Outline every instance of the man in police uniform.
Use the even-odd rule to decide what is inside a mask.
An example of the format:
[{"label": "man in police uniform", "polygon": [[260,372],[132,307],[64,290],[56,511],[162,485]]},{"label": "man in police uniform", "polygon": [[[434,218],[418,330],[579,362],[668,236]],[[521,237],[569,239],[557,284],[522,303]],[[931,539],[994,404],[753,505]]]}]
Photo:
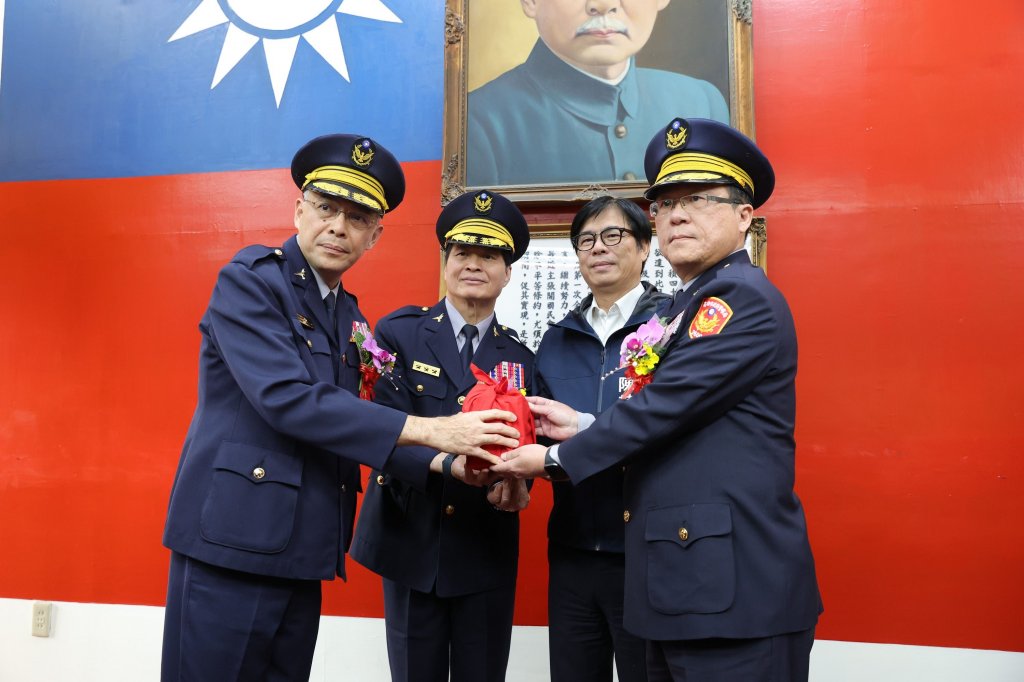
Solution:
[{"label": "man in police uniform", "polygon": [[400,165],[386,149],[367,137],[331,134],[308,142],[292,159],[291,174],[301,193],[293,209],[297,233],[281,247],[249,246],[222,269],[199,329],[202,337],[197,407],[184,444],[169,503],[163,543],[172,551],[164,632],[162,680],[308,680],[319,620],[321,580],[345,575],[344,558],[351,534],[361,462],[419,482],[427,479],[429,467],[441,468],[437,450],[485,454],[480,444],[500,442],[515,446],[518,432],[505,424],[484,421],[515,418],[511,413],[498,410],[429,421],[358,399],[360,354],[351,339],[355,323],[366,324],[354,297],[341,286],[342,275],[381,237],[381,217],[400,203],[406,186]]},{"label": "man in police uniform", "polygon": [[652,382],[593,420],[553,401],[537,401],[539,432],[566,441],[549,449],[529,445],[504,455],[510,460],[492,469],[504,475],[539,475],[580,482],[611,466],[626,465],[623,517],[626,531],[625,627],[647,641],[649,680],[807,680],[810,650],[821,605],[802,507],[794,492],[794,436],[797,345],[792,317],[784,297],[750,261],[742,246],[754,212],[773,192],[774,174],[769,162],[752,141],[733,129],[714,121],[676,118],[648,146],[645,163],[660,249],[683,282],[666,314],[667,331],[659,342]]},{"label": "man in police uniform", "polygon": [[712,83],[678,73],[636,66],[635,56],[649,40],[659,13],[670,0],[521,0],[523,12],[537,23],[539,38],[526,61],[469,94],[467,129],[467,182],[475,187],[499,184],[636,181],[644,171],[641,141],[675,114],[729,121],[729,110],[723,95]]},{"label": "man in police uniform", "polygon": [[[510,511],[525,506],[529,496],[522,481],[499,482],[491,492],[453,480],[450,473],[453,456],[449,455],[441,475],[431,475],[424,485],[411,485],[383,472],[373,472],[352,547],[353,558],[383,576],[388,653],[394,682],[448,682],[486,682],[504,681],[510,646],[519,542],[519,515],[495,508],[502,494],[511,499]],[[520,342],[514,330],[501,325],[493,313],[496,300],[511,277],[511,265],[526,252],[530,233],[521,212],[506,198],[487,190],[461,195],[446,206],[435,224],[442,251],[446,297],[431,307],[405,306],[384,317],[375,329],[379,344],[397,354],[398,390],[380,389],[376,401],[413,415],[430,416],[458,413],[469,390],[476,384],[469,362],[496,379],[507,377],[510,387],[529,390],[534,354]]]},{"label": "man in police uniform", "polygon": [[[624,338],[648,320],[671,299],[640,278],[651,247],[652,231],[648,215],[630,200],[603,196],[586,203],[573,218],[569,235],[578,259],[580,272],[592,292],[574,309],[547,330],[538,349],[535,364],[536,394],[565,403],[578,411],[596,414],[614,405],[630,382],[619,369],[619,350]],[[613,654],[619,682],[643,682],[646,678],[644,642],[623,629],[624,535],[622,520],[623,468],[612,467],[575,486],[567,482],[554,483],[554,504],[548,524],[549,548],[548,632],[552,682],[604,682],[612,678]]]}]

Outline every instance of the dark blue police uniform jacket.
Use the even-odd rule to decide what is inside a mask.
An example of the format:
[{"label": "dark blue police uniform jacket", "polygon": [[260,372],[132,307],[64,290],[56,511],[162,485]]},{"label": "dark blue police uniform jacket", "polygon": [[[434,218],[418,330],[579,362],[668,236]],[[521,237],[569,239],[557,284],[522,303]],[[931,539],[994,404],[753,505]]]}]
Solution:
[{"label": "dark blue police uniform jacket", "polygon": [[[821,605],[802,507],[794,492],[794,431],[797,346],[793,320],[784,298],[759,269],[751,265],[745,250],[728,256],[699,277],[687,291],[679,293],[666,314],[669,320],[682,312],[682,322],[656,367],[653,381],[629,399],[602,413],[593,425],[559,447],[560,462],[574,482],[582,481],[611,466],[626,463],[625,488],[626,580],[624,624],[628,631],[649,640],[675,640],[716,637],[741,638],[763,637],[809,629],[815,625]],[[691,339],[688,330],[703,301],[714,296],[732,308],[732,316],[719,333]]]},{"label": "dark blue police uniform jacket", "polygon": [[316,580],[344,576],[344,553],[350,540],[360,476],[357,461],[380,468],[390,463],[393,471],[414,479],[427,476],[429,460],[419,448],[391,457],[407,415],[357,398],[359,357],[350,339],[353,320],[365,321],[352,295],[340,290],[336,328],[330,328],[316,281],[293,236],[281,249],[255,245],[242,250],[220,273],[200,328],[202,336],[197,406],[189,429],[173,485],[163,541],[168,548],[206,563],[260,575]]},{"label": "dark blue police uniform jacket", "polygon": [[[560,321],[552,324],[542,338],[535,360],[535,389],[538,395],[552,398],[582,412],[596,415],[616,403],[625,387],[624,370],[615,371],[620,363],[619,350],[623,339],[670,301],[671,297],[658,291],[652,284],[644,282],[644,290],[625,326],[611,335],[606,344],[602,344],[585,317],[594,297],[589,295]],[[611,467],[575,485],[565,482],[553,483],[554,503],[548,525],[548,539],[555,544],[591,551],[624,552],[623,503],[623,471],[621,467]]]},{"label": "dark blue police uniform jacket", "polygon": [[[380,469],[372,472],[351,551],[352,558],[383,577],[428,594],[435,586],[438,597],[456,597],[501,587],[515,587],[519,541],[519,515],[496,510],[486,501],[486,488],[471,486],[431,473],[425,486],[413,486]],[[477,380],[463,369],[451,323],[443,299],[431,308],[407,306],[380,319],[375,335],[379,345],[396,354],[397,391],[382,381],[378,383],[376,401],[410,414],[427,417],[450,415],[460,412],[463,399]],[[519,341],[515,331],[502,326],[495,319],[488,333],[483,334],[472,362],[488,373],[501,361],[520,363],[527,382],[533,371],[533,353]]]}]

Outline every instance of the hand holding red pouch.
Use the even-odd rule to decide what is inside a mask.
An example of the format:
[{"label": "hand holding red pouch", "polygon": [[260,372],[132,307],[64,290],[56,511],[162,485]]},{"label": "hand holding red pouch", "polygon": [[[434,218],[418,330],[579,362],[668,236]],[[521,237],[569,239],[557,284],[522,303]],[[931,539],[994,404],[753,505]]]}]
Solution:
[{"label": "hand holding red pouch", "polygon": [[[510,425],[520,431],[519,446],[536,443],[536,437],[533,416],[524,395],[517,389],[508,385],[508,377],[503,377],[497,382],[475,365],[471,365],[472,371],[478,382],[468,393],[462,407],[463,412],[497,409],[513,412],[518,419]],[[467,457],[466,468],[476,471],[488,468],[490,463],[476,457]],[[485,445],[484,449],[499,457],[511,448],[494,445]]]}]

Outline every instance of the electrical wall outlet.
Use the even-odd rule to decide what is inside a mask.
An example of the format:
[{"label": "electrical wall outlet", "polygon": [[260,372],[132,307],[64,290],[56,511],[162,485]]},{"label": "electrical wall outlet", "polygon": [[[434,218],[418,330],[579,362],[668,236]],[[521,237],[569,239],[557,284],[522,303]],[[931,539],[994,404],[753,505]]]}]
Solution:
[{"label": "electrical wall outlet", "polygon": [[33,604],[32,617],[32,636],[41,637],[49,637],[51,632],[51,626],[52,604],[49,602],[36,602]]}]

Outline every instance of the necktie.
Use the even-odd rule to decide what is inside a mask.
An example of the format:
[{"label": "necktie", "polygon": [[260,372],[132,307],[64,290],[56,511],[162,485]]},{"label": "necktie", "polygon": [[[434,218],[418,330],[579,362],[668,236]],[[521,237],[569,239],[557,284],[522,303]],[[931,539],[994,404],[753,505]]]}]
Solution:
[{"label": "necktie", "polygon": [[461,356],[464,366],[468,371],[473,355],[473,341],[477,334],[477,328],[473,325],[469,324],[465,324],[462,329],[462,333],[465,338],[465,342],[461,350]]},{"label": "necktie", "polygon": [[336,311],[337,296],[334,291],[330,291],[324,299],[324,302],[332,328],[332,334],[336,329],[337,325],[336,320],[337,320]]}]

